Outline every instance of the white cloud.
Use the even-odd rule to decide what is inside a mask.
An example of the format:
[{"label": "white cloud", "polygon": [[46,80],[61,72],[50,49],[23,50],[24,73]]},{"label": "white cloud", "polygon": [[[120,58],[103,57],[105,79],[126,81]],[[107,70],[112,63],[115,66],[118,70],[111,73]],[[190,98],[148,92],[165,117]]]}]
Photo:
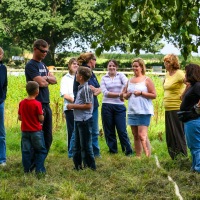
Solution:
[{"label": "white cloud", "polygon": [[[180,55],[181,54],[179,49],[174,46],[173,44],[169,43],[165,42],[167,41],[161,41],[165,44],[164,48],[160,51],[162,54],[169,54],[174,53],[172,54]],[[194,52],[192,52],[192,55],[195,56],[200,56],[200,47],[198,47],[198,53]]]}]

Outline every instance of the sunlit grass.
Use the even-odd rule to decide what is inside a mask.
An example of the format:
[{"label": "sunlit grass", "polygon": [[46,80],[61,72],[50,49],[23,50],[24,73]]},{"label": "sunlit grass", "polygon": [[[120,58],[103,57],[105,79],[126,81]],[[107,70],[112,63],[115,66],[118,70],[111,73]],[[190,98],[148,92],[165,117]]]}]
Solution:
[{"label": "sunlit grass", "polygon": [[[73,161],[67,157],[66,125],[62,112],[63,100],[59,95],[59,89],[61,74],[56,74],[59,84],[50,86],[51,100],[51,106],[53,113],[53,134],[54,140],[50,151],[45,163],[47,174],[45,177],[38,178],[34,174],[24,175],[21,161],[20,138],[21,140],[20,124],[17,120],[18,102],[26,96],[25,87],[25,80],[24,76],[15,77],[10,75],[9,80],[8,94],[6,102],[6,116],[5,121],[7,133],[7,166],[0,169],[0,199],[11,200],[25,199],[29,200],[44,199],[52,200],[56,199],[73,200],[91,200],[95,199],[100,200],[119,200],[130,199],[141,200],[146,199],[150,200],[159,199],[178,199],[175,194],[173,184],[169,182],[167,176],[170,175],[177,183],[180,189],[180,192],[184,199],[200,199],[199,190],[200,175],[196,174],[190,172],[191,161],[187,158],[180,158],[175,161],[171,160],[168,154],[165,140],[164,115],[164,110],[162,104],[163,95],[162,84],[162,80],[157,77],[152,77],[157,91],[157,98],[153,101],[155,110],[155,114],[151,120],[151,124],[149,128],[149,136],[152,148],[152,154],[151,158],[147,158],[143,155],[141,161],[135,157],[127,157],[122,154],[119,144],[119,153],[116,155],[109,155],[106,143],[104,136],[99,137],[102,158],[96,159],[97,171],[95,172],[88,169],[78,172],[73,170]],[[157,168],[154,156],[157,155],[161,165],[162,169]],[[133,138],[130,127],[126,127],[133,147]],[[102,97],[100,94],[99,99],[101,106]],[[100,117],[99,121],[100,129],[102,126]],[[98,79],[102,77],[99,74]]]}]

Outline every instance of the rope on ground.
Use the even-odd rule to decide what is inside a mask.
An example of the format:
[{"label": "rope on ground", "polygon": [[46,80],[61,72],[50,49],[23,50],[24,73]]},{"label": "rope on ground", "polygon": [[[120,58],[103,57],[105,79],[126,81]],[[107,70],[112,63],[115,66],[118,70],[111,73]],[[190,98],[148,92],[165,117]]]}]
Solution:
[{"label": "rope on ground", "polygon": [[[180,199],[178,200],[183,200],[183,198],[180,193],[179,188],[175,181],[168,175],[168,180],[174,184],[175,192],[176,196]],[[160,169],[161,167],[157,156],[155,154],[155,159],[157,167]]]}]

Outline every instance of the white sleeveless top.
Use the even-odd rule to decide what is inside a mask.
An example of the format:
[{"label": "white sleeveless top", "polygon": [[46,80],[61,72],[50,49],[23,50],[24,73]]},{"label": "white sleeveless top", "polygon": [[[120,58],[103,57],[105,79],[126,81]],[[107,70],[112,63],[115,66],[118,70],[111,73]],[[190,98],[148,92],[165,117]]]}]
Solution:
[{"label": "white sleeveless top", "polygon": [[129,79],[128,84],[128,86],[127,91],[132,93],[133,94],[129,97],[128,102],[128,114],[149,114],[153,115],[154,111],[153,112],[153,107],[152,100],[146,98],[141,95],[142,96],[135,96],[133,93],[135,91],[149,92],[148,91],[145,82],[148,77],[146,77],[144,81],[137,83],[131,83]]}]

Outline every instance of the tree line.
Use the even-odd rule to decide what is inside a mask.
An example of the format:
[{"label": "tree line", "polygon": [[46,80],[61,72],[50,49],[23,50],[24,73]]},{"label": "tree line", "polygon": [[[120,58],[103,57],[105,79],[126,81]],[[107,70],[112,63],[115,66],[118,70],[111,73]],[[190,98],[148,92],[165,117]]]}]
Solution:
[{"label": "tree line", "polygon": [[75,45],[84,51],[84,43],[90,46],[95,52],[98,57],[104,50],[108,51],[119,49],[124,52],[139,54],[140,50],[153,53],[158,53],[163,46],[161,40],[163,38],[167,41],[172,43],[179,48],[183,57],[186,60],[192,51],[197,53],[200,42],[200,2],[197,0],[19,0],[2,0],[0,4],[0,44],[4,49],[8,49],[14,46],[20,47],[24,50],[31,50],[33,42],[36,38],[41,38],[47,41],[50,45],[50,52],[47,57],[47,64],[55,65],[55,53],[65,51],[65,47],[72,47],[72,41],[75,41]]}]

